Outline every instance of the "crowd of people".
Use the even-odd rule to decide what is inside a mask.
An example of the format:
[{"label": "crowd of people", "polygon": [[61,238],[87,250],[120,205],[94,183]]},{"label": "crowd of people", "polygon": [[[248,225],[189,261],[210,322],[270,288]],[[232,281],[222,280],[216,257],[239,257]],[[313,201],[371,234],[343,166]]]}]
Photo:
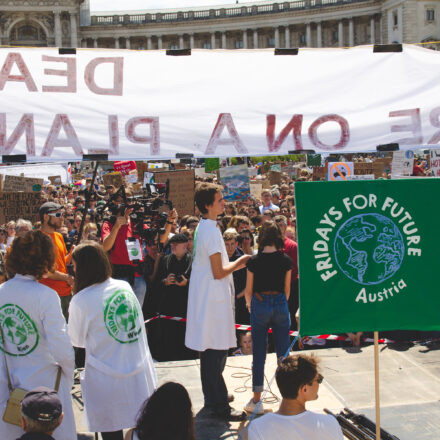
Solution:
[{"label": "crowd of people", "polygon": [[[317,359],[303,355],[289,356],[289,331],[298,327],[298,268],[294,182],[286,173],[279,184],[263,189],[260,197],[231,203],[225,202],[221,187],[210,179],[198,179],[195,197],[195,214],[182,216],[173,208],[162,218],[161,229],[156,227],[157,218],[144,216],[142,230],[134,223],[131,203],[120,207],[124,201],[113,185],[98,185],[93,192],[70,185],[44,185],[38,223],[19,218],[0,227],[0,308],[1,348],[4,353],[0,381],[0,406],[5,407],[12,386],[30,390],[43,386],[50,390],[36,390],[37,401],[59,399],[63,414],[53,418],[35,429],[59,440],[76,438],[70,391],[75,367],[82,367],[81,384],[88,429],[101,433],[103,440],[123,440],[123,429],[131,428],[125,439],[157,439],[157,432],[169,432],[169,438],[191,439],[195,437],[191,403],[187,392],[181,385],[170,383],[158,388],[153,362],[199,358],[205,407],[208,414],[228,420],[244,420],[247,413],[264,413],[261,401],[267,346],[282,360],[275,375],[283,400],[277,415],[262,418],[251,424],[249,439],[273,438],[272,429],[288,438],[343,438],[336,421],[305,411],[306,401],[315,399],[322,377],[318,372]],[[252,355],[252,396],[244,410],[234,410],[222,375],[227,355]],[[36,425],[22,403],[22,427],[0,421],[0,437],[13,440]],[[172,427],[160,414],[172,401],[181,417]],[[63,372],[56,396],[51,395],[58,369]],[[299,172],[298,180],[311,180],[311,173],[305,168]],[[251,331],[235,332],[235,323],[251,326]],[[103,214],[102,208],[110,201],[118,210]],[[361,344],[361,333],[349,334],[354,345]],[[181,320],[155,319],[159,316],[175,317]],[[268,339],[268,328],[273,328],[273,339]],[[327,437],[318,432],[326,429]]]}]

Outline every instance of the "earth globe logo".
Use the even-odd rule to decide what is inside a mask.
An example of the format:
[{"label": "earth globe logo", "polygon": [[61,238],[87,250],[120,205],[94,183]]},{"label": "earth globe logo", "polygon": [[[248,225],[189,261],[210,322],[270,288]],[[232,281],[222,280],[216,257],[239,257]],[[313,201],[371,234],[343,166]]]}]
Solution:
[{"label": "earth globe logo", "polygon": [[351,280],[362,285],[372,285],[380,283],[394,275],[398,270],[403,262],[405,246],[401,232],[392,220],[382,215],[375,213],[366,213],[352,217],[342,224],[335,235],[334,248],[335,259],[341,271]]}]

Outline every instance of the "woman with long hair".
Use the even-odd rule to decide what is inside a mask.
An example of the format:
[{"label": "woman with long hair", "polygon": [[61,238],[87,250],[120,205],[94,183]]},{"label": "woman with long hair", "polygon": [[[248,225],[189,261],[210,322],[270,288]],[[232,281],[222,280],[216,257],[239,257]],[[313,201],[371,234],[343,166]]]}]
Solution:
[{"label": "woman with long hair", "polygon": [[144,322],[140,305],[129,284],[126,281],[111,279],[111,265],[107,255],[102,246],[95,242],[86,241],[77,246],[71,256],[75,273],[74,289],[75,295],[70,303],[68,331],[74,346],[84,348],[86,352],[85,369],[80,378],[87,422],[89,430],[93,432],[101,432],[102,440],[123,440],[123,429],[134,426],[136,413],[141,405],[153,392],[157,383],[156,376],[147,342]]},{"label": "woman with long hair", "polygon": [[[246,412],[253,412],[260,400],[264,385],[264,368],[267,350],[268,330],[272,328],[277,356],[279,358],[284,356],[289,346],[290,317],[288,303],[290,292],[292,261],[289,256],[282,252],[284,244],[280,228],[274,221],[266,221],[261,228],[258,239],[258,254],[251,257],[247,263],[247,281],[245,291],[246,304],[250,313],[250,320],[252,331],[252,345],[253,361],[252,365],[253,397],[245,406]],[[259,404],[257,414],[264,413],[263,405]]]},{"label": "woman with long hair", "polygon": [[[52,271],[55,261],[55,256],[52,241],[49,236],[40,231],[31,231],[15,238],[6,257],[6,270],[11,279],[0,285],[0,350],[0,414],[3,415],[9,395],[7,366],[13,387],[28,390],[43,386],[54,390],[59,369],[61,373],[58,394],[63,406],[64,418],[60,427],[54,432],[53,437],[57,440],[72,440],[77,436],[70,392],[73,385],[74,353],[67,331],[66,323],[61,311],[60,300],[56,292],[38,281]],[[0,439],[16,439],[24,434],[22,428],[0,420]]]},{"label": "woman with long hair", "polygon": [[[137,419],[135,428],[130,430],[126,433],[125,440],[195,440],[194,420],[191,401],[188,393],[183,385],[173,382],[167,382],[157,389],[146,402],[142,406]],[[172,414],[172,422],[170,422],[169,414]]]}]

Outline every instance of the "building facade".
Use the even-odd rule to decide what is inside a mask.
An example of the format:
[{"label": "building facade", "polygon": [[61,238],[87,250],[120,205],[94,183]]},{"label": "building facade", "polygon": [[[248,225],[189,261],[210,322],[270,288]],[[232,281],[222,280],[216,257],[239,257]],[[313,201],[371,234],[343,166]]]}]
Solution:
[{"label": "building facade", "polygon": [[440,32],[440,0],[318,0],[274,1],[247,3],[205,8],[198,7],[175,10],[171,9],[90,13],[90,0],[0,0],[0,44],[12,46],[42,46],[108,48],[123,48],[141,50],[191,48],[218,49],[288,48],[301,47],[350,47],[356,45],[398,43],[426,43],[425,47],[439,48]]}]

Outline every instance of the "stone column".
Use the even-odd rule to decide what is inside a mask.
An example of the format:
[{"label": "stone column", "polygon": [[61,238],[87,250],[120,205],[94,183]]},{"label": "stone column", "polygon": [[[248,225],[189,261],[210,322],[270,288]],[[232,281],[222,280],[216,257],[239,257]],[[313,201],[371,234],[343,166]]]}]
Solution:
[{"label": "stone column", "polygon": [[259,30],[255,29],[253,31],[253,45],[254,49],[257,49],[258,47],[258,31]]},{"label": "stone column", "polygon": [[151,36],[148,36],[147,39],[147,48],[148,50],[152,50],[152,40]]},{"label": "stone column", "polygon": [[226,33],[224,32],[222,32],[222,49],[226,49],[227,47]]},{"label": "stone column", "polygon": [[78,45],[77,30],[77,18],[75,13],[70,13],[70,17],[71,37],[71,46],[72,48],[76,48]]},{"label": "stone column", "polygon": [[60,12],[58,11],[54,11],[54,24],[55,42],[55,46],[58,47],[62,47],[62,42],[61,25]]},{"label": "stone column", "polygon": [[290,29],[287,25],[285,28],[285,48],[290,48]]},{"label": "stone column", "polygon": [[118,49],[120,48],[120,38],[121,37],[117,36],[115,38],[115,48]]},{"label": "stone column", "polygon": [[353,18],[350,18],[349,21],[349,46],[352,47],[354,46],[354,25]]},{"label": "stone column", "polygon": [[94,48],[98,48],[98,39],[96,38],[94,39],[93,40],[93,46]]},{"label": "stone column", "polygon": [[183,49],[184,47],[184,42],[183,35],[179,35],[179,49]]},{"label": "stone column", "polygon": [[162,49],[162,36],[158,36],[158,49]]},{"label": "stone column", "polygon": [[86,48],[87,46],[87,41],[86,39],[82,39],[81,42],[81,46],[82,48]]},{"label": "stone column", "polygon": [[320,48],[322,47],[322,27],[321,22],[318,22],[317,25],[317,47]]},{"label": "stone column", "polygon": [[306,25],[306,46],[308,47],[312,47],[311,34],[311,25],[312,24],[308,23]]},{"label": "stone column", "polygon": [[275,48],[279,48],[280,44],[279,33],[279,29],[277,26],[274,30],[275,47]]},{"label": "stone column", "polygon": [[246,49],[248,48],[247,35],[247,30],[244,30],[243,33],[243,48]]},{"label": "stone column", "polygon": [[338,25],[338,43],[339,47],[343,47],[344,42],[343,41],[343,24],[342,20],[341,20]]},{"label": "stone column", "polygon": [[195,41],[194,38],[194,34],[190,34],[190,48],[193,49],[195,44],[194,41]]},{"label": "stone column", "polygon": [[216,37],[215,32],[212,32],[211,35],[211,49],[215,49],[216,47]]},{"label": "stone column", "polygon": [[371,40],[371,44],[375,45],[375,19],[373,15],[370,20],[370,28]]},{"label": "stone column", "polygon": [[126,49],[131,49],[131,46],[130,37],[126,37],[125,39]]}]

